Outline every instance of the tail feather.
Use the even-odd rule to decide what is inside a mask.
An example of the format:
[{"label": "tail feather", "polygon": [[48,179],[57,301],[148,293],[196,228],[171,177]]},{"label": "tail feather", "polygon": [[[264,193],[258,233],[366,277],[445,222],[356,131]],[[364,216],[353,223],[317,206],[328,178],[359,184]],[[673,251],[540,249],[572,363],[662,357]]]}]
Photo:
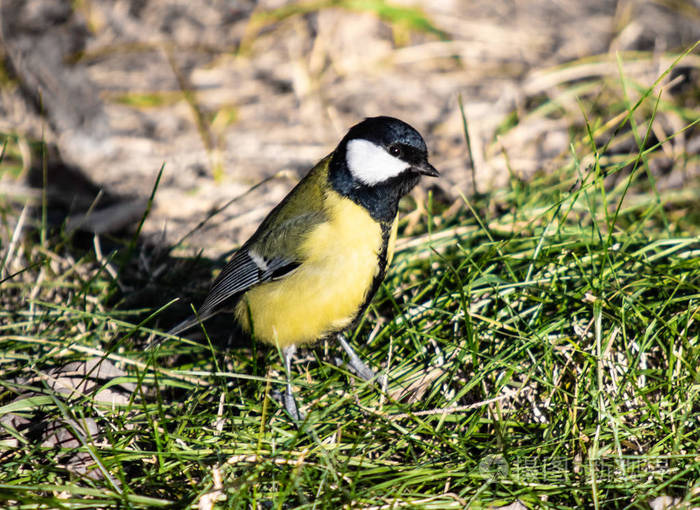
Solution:
[{"label": "tail feather", "polygon": [[200,315],[184,320],[166,332],[165,335],[159,338],[155,339],[147,345],[147,349],[152,349],[158,346],[166,340],[168,336],[176,336],[183,332],[188,330],[195,326],[201,324],[219,312],[210,312],[204,315]]}]

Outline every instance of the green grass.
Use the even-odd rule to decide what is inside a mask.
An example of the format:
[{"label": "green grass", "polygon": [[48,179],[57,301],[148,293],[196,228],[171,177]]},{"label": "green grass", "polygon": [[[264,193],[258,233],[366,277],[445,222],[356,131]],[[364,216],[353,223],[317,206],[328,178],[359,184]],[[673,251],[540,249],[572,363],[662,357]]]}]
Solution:
[{"label": "green grass", "polygon": [[[271,395],[282,389],[283,371],[277,351],[248,343],[232,349],[217,347],[223,339],[212,337],[212,344],[170,341],[149,352],[143,347],[159,335],[160,307],[167,304],[171,294],[162,279],[139,276],[161,290],[152,307],[127,306],[136,285],[125,283],[147,257],[154,268],[161,259],[146,247],[125,239],[123,249],[101,257],[49,232],[39,197],[16,235],[21,209],[15,199],[1,198],[2,273],[0,303],[0,506],[12,508],[193,508],[215,500],[220,508],[271,508],[386,507],[451,508],[499,506],[517,502],[532,508],[648,508],[648,501],[666,494],[691,507],[700,505],[700,327],[700,182],[681,189],[660,186],[650,164],[681,136],[698,135],[697,107],[633,83],[622,74],[579,96],[577,116],[564,110],[555,98],[537,98],[527,114],[571,118],[571,148],[556,171],[520,181],[515,168],[508,188],[464,198],[456,213],[438,214],[447,204],[429,203],[418,227],[404,237],[387,282],[352,340],[368,363],[388,373],[388,386],[364,383],[329,361],[340,353],[332,342],[304,352],[293,369],[299,400],[308,415],[302,426],[295,426]],[[74,388],[83,377],[51,372],[60,365],[97,359],[114,364],[111,378],[96,382],[107,402]],[[71,440],[59,445],[26,424],[55,423]],[[680,117],[682,128],[659,138],[655,123],[666,114]],[[17,171],[15,138],[7,137],[1,170]],[[682,153],[674,158],[672,172],[699,166],[698,154]],[[119,284],[107,268],[122,267]],[[519,122],[513,116],[503,132]]]}]

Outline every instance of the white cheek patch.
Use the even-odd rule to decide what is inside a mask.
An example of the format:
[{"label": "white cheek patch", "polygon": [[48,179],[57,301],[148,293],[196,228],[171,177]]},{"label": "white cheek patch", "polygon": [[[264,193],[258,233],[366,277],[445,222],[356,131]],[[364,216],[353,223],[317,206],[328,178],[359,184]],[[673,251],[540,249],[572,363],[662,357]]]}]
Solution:
[{"label": "white cheek patch", "polygon": [[349,169],[354,178],[366,185],[372,186],[396,176],[408,169],[410,165],[406,162],[389,154],[385,149],[369,141],[360,139],[355,139],[348,142],[346,152],[346,161]]}]

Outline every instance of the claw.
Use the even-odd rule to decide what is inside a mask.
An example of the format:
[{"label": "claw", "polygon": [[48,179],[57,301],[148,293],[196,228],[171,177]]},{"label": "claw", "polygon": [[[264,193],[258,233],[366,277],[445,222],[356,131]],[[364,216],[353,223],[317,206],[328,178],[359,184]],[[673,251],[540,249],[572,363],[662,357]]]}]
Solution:
[{"label": "claw", "polygon": [[338,334],[337,337],[340,344],[350,358],[350,365],[361,378],[367,381],[373,380],[376,376],[376,373],[371,369],[359,358],[342,334]]},{"label": "claw", "polygon": [[286,410],[295,422],[303,421],[305,418],[305,414],[300,412],[298,409],[294,396],[291,383],[291,361],[296,351],[296,346],[291,345],[282,349],[283,358],[284,362],[287,382],[285,392],[282,398],[283,404]]}]

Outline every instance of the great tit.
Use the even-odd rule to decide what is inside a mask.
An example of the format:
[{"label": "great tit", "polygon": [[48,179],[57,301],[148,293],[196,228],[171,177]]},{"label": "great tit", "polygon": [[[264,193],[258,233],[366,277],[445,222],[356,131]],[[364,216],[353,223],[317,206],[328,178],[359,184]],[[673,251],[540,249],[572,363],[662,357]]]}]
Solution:
[{"label": "great tit", "polygon": [[179,324],[169,333],[177,334],[233,305],[235,319],[243,330],[254,338],[281,348],[287,375],[287,386],[283,401],[288,412],[295,420],[300,418],[293,395],[289,376],[291,359],[298,345],[310,343],[337,334],[339,342],[350,358],[350,364],[363,379],[370,380],[376,375],[356,355],[341,333],[360,319],[383,279],[392,260],[397,230],[399,200],[415,186],[422,175],[437,177],[439,173],[428,161],[427,147],[421,135],[408,124],[395,118],[381,116],[366,119],[352,127],[331,154],[321,160],[266,217],[253,235],[234,255],[215,280],[196,317]]}]

